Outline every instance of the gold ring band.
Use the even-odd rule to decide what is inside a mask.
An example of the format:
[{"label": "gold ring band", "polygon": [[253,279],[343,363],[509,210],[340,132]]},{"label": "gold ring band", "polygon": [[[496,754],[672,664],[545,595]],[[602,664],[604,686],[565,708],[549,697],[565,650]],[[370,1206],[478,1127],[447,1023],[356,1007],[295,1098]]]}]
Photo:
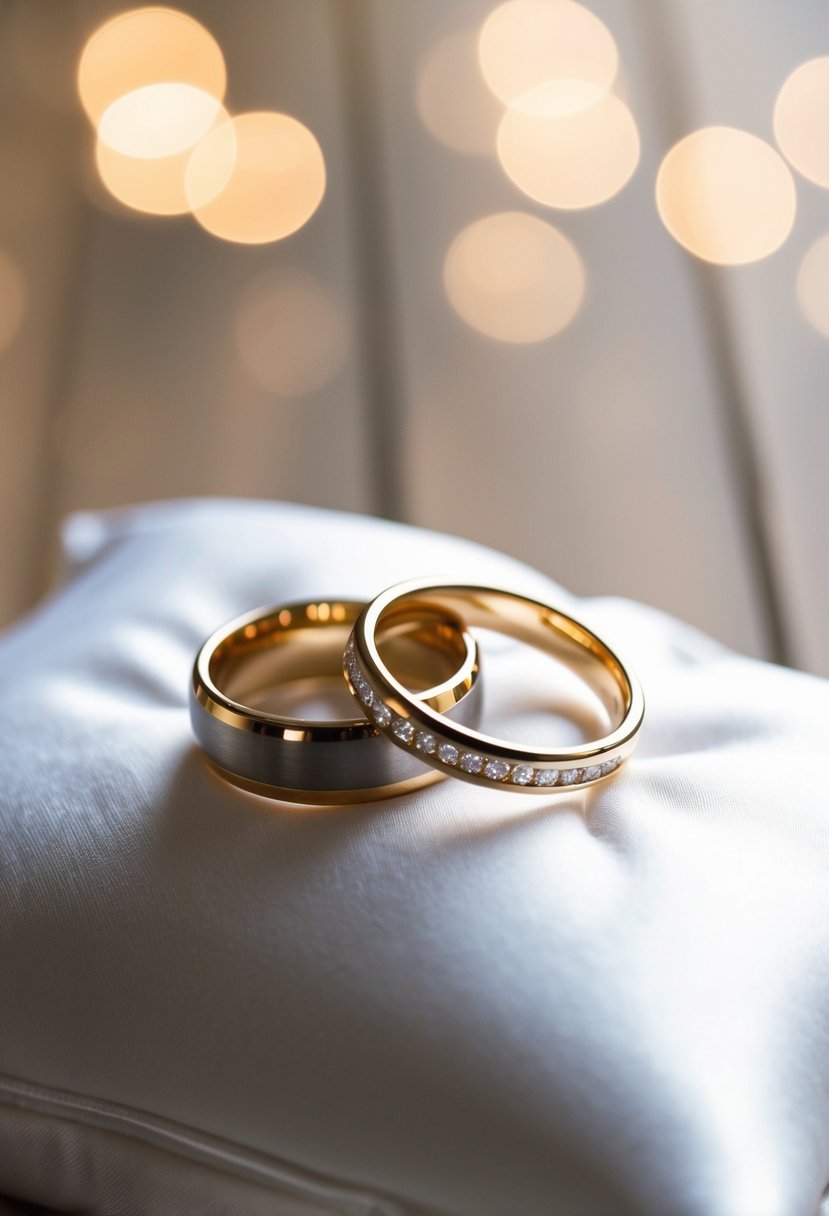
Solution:
[{"label": "gold ring band", "polygon": [[[385,705],[388,717],[381,729],[393,743],[442,773],[484,786],[536,794],[591,785],[613,774],[634,750],[644,714],[644,699],[639,683],[629,667],[592,631],[571,616],[550,605],[502,589],[479,586],[439,586],[419,579],[389,588],[363,609],[356,622],[344,654],[345,676],[353,695],[361,704]],[[604,738],[572,747],[531,749],[489,736],[450,720],[430,707],[416,702],[387,666],[376,644],[387,618],[400,611],[425,612],[440,606],[469,625],[500,632],[540,649],[574,671],[602,702],[614,726]]]},{"label": "gold ring band", "polygon": [[[311,720],[263,707],[274,693],[293,691],[306,696],[335,683],[342,692],[341,657],[348,634],[364,605],[353,601],[325,599],[257,610],[231,621],[211,635],[200,649],[194,665],[190,693],[190,714],[194,733],[203,751],[224,777],[249,790],[285,800],[318,804],[354,803],[393,796],[435,781],[442,776],[390,746],[380,732],[387,713],[382,705],[361,704],[360,715],[336,720]],[[449,611],[433,605],[413,612],[406,607],[389,615],[380,635],[384,657],[414,700],[472,725],[480,716],[478,645]]]}]

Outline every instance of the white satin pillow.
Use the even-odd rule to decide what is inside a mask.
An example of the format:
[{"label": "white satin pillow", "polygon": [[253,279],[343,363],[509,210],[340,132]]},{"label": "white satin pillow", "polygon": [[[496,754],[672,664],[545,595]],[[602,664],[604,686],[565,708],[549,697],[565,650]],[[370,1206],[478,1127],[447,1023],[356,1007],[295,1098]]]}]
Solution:
[{"label": "white satin pillow", "polygon": [[[827,1178],[829,1138],[829,686],[819,680],[738,657],[677,622],[639,605],[611,600],[579,603],[524,566],[468,543],[377,521],[286,505],[213,501],[156,505],[71,520],[66,535],[70,574],[63,589],[0,642],[0,1195],[64,1210],[108,1213],[516,1216],[815,1216]],[[535,799],[448,781],[386,804],[312,811],[271,803],[228,786],[206,766],[191,739],[185,696],[195,647],[222,621],[255,605],[323,595],[367,597],[401,577],[428,575],[510,584],[572,608],[633,660],[649,706],[640,751],[618,779],[597,790]],[[536,668],[506,642],[485,656],[494,730],[531,731],[545,691]]]}]

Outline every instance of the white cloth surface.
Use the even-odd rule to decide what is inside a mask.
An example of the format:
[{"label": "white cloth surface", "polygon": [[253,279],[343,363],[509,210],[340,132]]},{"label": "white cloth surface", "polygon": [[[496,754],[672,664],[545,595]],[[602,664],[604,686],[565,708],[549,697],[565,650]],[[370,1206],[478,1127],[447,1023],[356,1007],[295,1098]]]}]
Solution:
[{"label": "white cloth surface", "polygon": [[[610,599],[579,602],[524,565],[466,542],[354,516],[270,503],[192,501],[73,518],[66,529],[67,581],[53,597],[0,641],[0,1195],[49,1207],[103,1213],[401,1216],[816,1216],[829,1170],[829,818],[824,769],[829,758],[829,684],[737,656],[683,625],[643,606]],[[616,779],[592,791],[531,798],[449,781],[386,803],[332,810],[291,807],[236,790],[207,767],[191,738],[185,698],[193,656],[204,636],[227,619],[254,606],[316,596],[369,597],[392,581],[417,575],[512,585],[571,609],[630,658],[644,686],[648,711],[639,751]],[[490,733],[537,734],[549,676],[511,642],[484,651]]]}]

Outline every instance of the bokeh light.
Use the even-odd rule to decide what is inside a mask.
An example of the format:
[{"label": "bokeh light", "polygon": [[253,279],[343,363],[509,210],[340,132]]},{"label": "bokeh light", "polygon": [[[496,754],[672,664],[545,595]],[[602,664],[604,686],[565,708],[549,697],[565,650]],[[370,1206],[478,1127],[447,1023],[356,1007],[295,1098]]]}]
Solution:
[{"label": "bokeh light", "polygon": [[105,111],[117,99],[147,85],[162,83],[191,84],[222,101],[226,87],[226,69],[221,49],[210,33],[194,18],[180,11],[163,7],[148,7],[130,10],[119,14],[98,28],[87,41],[78,66],[77,83],[81,100],[93,124],[97,125]]},{"label": "bokeh light", "polygon": [[492,90],[502,101],[509,103],[536,86],[549,81],[571,79],[592,82],[602,92],[608,91],[614,82],[618,68],[618,52],[612,34],[596,15],[574,0],[508,0],[491,13],[482,27],[479,39],[480,66],[485,79]]},{"label": "bokeh light", "polygon": [[603,202],[621,190],[638,166],[641,145],[636,124],[626,105],[612,93],[597,93],[597,86],[587,81],[549,81],[528,91],[508,108],[498,128],[497,147],[500,163],[514,184],[531,198],[546,205],[564,209],[584,208]]},{"label": "bokeh light", "polygon": [[[98,174],[111,195],[126,206],[149,214],[170,216],[183,214],[191,211],[191,200],[185,188],[185,175],[193,151],[189,147],[176,155],[152,158],[127,156],[109,147],[99,138],[96,144],[95,157]],[[208,162],[202,175],[200,201],[207,202],[211,198],[210,189],[217,194],[226,182],[233,168],[233,150],[235,146],[231,140],[231,147],[213,146],[214,157],[212,162]],[[215,119],[218,129],[229,127],[227,112],[219,105]],[[212,164],[212,172],[206,170]]]},{"label": "bokeh light", "polygon": [[223,107],[214,96],[192,85],[177,83],[163,83],[145,86],[124,95],[113,102],[102,115],[98,129],[98,137],[102,143],[116,151],[134,158],[160,158],[172,156],[192,148],[214,124]]},{"label": "bokeh light", "polygon": [[572,243],[553,226],[536,217],[515,211],[492,214],[468,225],[454,240],[444,262],[444,284],[450,302],[463,321],[487,336],[507,343],[526,344],[543,341],[562,330],[578,312],[585,294],[586,277],[581,257]]},{"label": "bokeh light", "polygon": [[802,63],[785,81],[778,95],[774,110],[774,133],[782,152],[794,167],[806,178],[825,188],[829,188],[829,55]]},{"label": "bokeh light", "polygon": [[818,332],[829,339],[829,234],[826,234],[813,244],[803,258],[797,280],[797,296],[800,307],[805,317]]},{"label": "bokeh light", "polygon": [[299,397],[319,391],[334,378],[346,362],[351,346],[351,327],[342,301],[332,288],[311,273],[298,268],[283,268],[258,277],[248,287],[240,300],[234,327],[237,350],[243,367],[262,388],[279,397]]},{"label": "bokeh light", "polygon": [[678,142],[666,155],[657,174],[656,198],[659,215],[671,235],[684,247],[703,260],[725,265],[745,264],[766,257],[782,245],[792,229],[797,208],[793,178],[781,156],[769,144],[748,132],[728,127],[710,127],[695,131]]},{"label": "bokeh light", "polygon": [[290,115],[270,112],[252,112],[224,122],[208,134],[193,151],[186,172],[185,185],[193,213],[200,224],[215,236],[234,242],[256,244],[282,239],[300,228],[314,214],[324,195],[326,182],[325,162],[318,142],[309,129]]},{"label": "bokeh light", "polygon": [[12,343],[20,328],[25,314],[27,302],[27,292],[24,276],[13,258],[4,250],[0,248],[0,351],[4,350]]},{"label": "bokeh light", "polygon": [[502,113],[502,107],[482,79],[478,58],[478,37],[475,32],[461,30],[449,35],[439,41],[420,65],[417,79],[416,102],[419,115],[425,127],[436,139],[453,150],[472,155],[494,154],[497,125]]}]

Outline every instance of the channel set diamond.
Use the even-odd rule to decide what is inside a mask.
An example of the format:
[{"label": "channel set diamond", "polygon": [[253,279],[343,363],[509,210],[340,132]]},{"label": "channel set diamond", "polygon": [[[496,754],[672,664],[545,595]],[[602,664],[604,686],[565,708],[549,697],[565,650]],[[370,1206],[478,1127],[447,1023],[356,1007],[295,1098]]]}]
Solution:
[{"label": "channel set diamond", "polygon": [[415,728],[410,722],[403,718],[397,718],[392,725],[392,731],[398,739],[407,744],[411,742],[415,734]]},{"label": "channel set diamond", "polygon": [[550,769],[548,770],[536,770],[536,785],[540,787],[547,787],[554,786],[557,782],[559,778],[559,769]]},{"label": "channel set diamond", "polygon": [[505,762],[494,760],[490,760],[486,762],[483,770],[484,776],[494,781],[503,781],[509,773],[510,766]]},{"label": "channel set diamond", "polygon": [[440,760],[449,765],[454,766],[458,764],[460,754],[459,749],[450,743],[445,742],[439,744],[437,753]]},{"label": "channel set diamond", "polygon": [[582,769],[565,769],[560,772],[560,784],[567,786],[577,783],[581,778]]}]

